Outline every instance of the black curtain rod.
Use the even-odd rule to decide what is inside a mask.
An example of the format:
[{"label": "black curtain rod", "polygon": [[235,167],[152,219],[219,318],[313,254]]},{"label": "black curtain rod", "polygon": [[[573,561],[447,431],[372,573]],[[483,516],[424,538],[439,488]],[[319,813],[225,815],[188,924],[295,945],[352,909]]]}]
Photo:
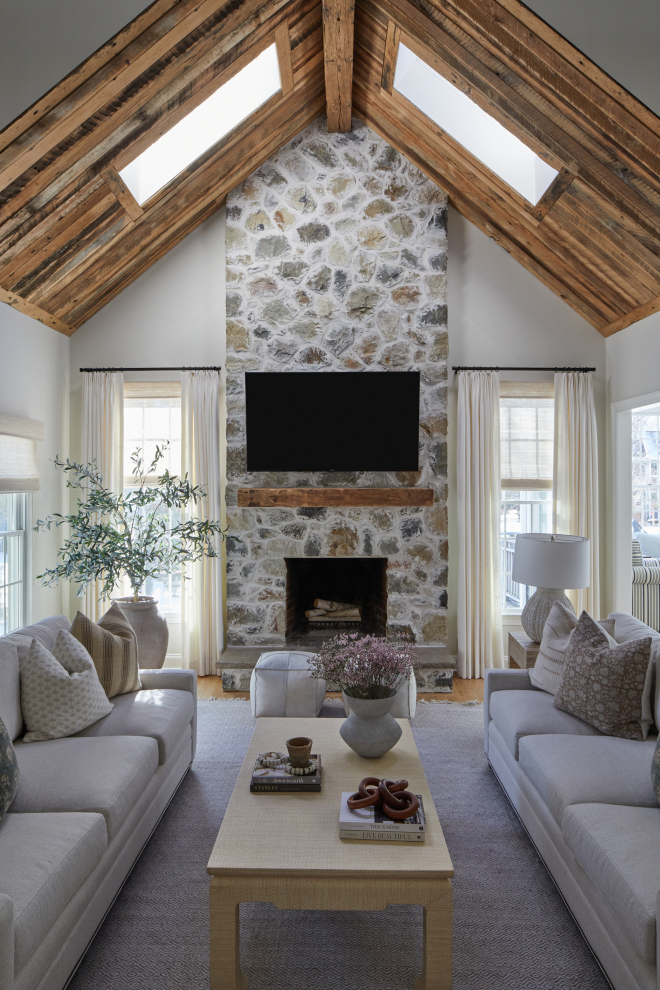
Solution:
[{"label": "black curtain rod", "polygon": [[79,368],[80,373],[102,372],[115,373],[122,372],[136,372],[175,371],[221,371],[221,366],[201,366],[199,367],[143,367],[123,368],[119,367]]},{"label": "black curtain rod", "polygon": [[456,373],[462,371],[490,371],[494,372],[507,371],[549,371],[557,373],[563,373],[572,372],[581,373],[596,372],[596,367],[530,367],[512,366],[508,367],[490,366],[452,366],[452,370]]}]

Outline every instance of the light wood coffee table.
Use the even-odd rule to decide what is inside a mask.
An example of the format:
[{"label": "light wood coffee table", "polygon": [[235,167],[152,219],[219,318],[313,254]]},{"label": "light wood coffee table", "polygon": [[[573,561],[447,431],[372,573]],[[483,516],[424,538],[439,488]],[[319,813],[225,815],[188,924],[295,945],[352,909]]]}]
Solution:
[{"label": "light wood coffee table", "polygon": [[[452,983],[452,885],[453,868],[408,720],[399,720],[404,733],[392,751],[376,761],[363,759],[348,748],[339,735],[340,719],[260,718],[257,725],[208,864],[208,871],[212,876],[210,894],[210,968],[211,990],[243,990],[247,985],[239,965],[239,904],[245,902],[269,902],[282,909],[331,910],[383,910],[390,904],[421,904],[424,909],[424,956],[422,976],[416,982],[416,990],[450,990]],[[338,820],[341,792],[354,790],[365,775],[408,780],[412,791],[422,794],[427,822],[426,842],[422,844],[339,839]],[[285,740],[299,734],[313,738],[314,750],[322,755],[323,788],[319,794],[250,794],[249,782],[258,753],[285,749]]]}]

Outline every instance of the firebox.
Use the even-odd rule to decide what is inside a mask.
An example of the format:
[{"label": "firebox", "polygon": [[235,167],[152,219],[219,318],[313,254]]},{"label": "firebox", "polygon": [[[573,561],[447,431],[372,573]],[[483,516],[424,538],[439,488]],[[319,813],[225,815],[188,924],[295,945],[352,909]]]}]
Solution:
[{"label": "firebox", "polygon": [[387,627],[387,558],[286,558],[287,577],[286,590],[286,642],[291,645],[318,645],[338,632],[353,631],[385,636]]}]

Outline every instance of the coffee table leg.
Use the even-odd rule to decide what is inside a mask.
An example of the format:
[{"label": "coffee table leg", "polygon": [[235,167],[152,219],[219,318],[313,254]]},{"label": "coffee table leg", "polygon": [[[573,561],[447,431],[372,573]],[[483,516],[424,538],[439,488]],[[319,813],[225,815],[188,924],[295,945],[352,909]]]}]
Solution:
[{"label": "coffee table leg", "polygon": [[452,984],[452,889],[450,880],[438,880],[435,895],[431,902],[424,905],[424,957],[422,975],[415,983],[415,990],[451,990]]},{"label": "coffee table leg", "polygon": [[210,990],[246,990],[247,982],[240,969],[239,944],[240,929],[239,922],[239,909],[240,903],[236,898],[236,894],[227,881],[212,877],[210,890]]}]

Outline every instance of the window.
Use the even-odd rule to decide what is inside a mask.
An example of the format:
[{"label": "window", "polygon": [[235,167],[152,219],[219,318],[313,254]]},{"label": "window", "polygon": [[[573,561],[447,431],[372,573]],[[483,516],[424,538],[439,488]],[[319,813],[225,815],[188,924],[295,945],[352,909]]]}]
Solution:
[{"label": "window", "polygon": [[516,536],[520,532],[552,532],[552,488],[554,432],[554,399],[552,383],[503,383],[500,390],[501,499],[500,521],[501,531],[501,579],[503,612],[516,612],[522,609],[536,588],[517,584],[511,578]]},{"label": "window", "polygon": [[394,89],[435,122],[450,136],[533,205],[537,203],[559,173],[545,162],[513,134],[487,113],[472,100],[404,45],[399,44],[394,84]]},{"label": "window", "polygon": [[643,531],[660,534],[660,405],[632,410],[632,481],[633,527],[634,532]]},{"label": "window", "polygon": [[276,45],[272,44],[209,97],[158,139],[120,172],[121,177],[139,204],[147,200],[281,89]]},{"label": "window", "polygon": [[[159,464],[159,474],[167,468],[173,474],[181,474],[181,402],[179,382],[124,383],[124,487],[125,493],[134,487],[131,456],[139,446],[146,465],[150,464],[157,447],[168,441],[168,447],[165,457]],[[181,574],[177,573],[157,578],[149,578],[142,592],[158,600],[160,610],[170,619],[181,621]],[[171,522],[175,525],[180,521],[180,511],[168,509]],[[130,586],[126,580],[121,594],[126,595],[131,594]]]},{"label": "window", "polygon": [[25,625],[27,578],[27,531],[28,497],[27,493],[0,493],[0,635],[5,635]]}]

